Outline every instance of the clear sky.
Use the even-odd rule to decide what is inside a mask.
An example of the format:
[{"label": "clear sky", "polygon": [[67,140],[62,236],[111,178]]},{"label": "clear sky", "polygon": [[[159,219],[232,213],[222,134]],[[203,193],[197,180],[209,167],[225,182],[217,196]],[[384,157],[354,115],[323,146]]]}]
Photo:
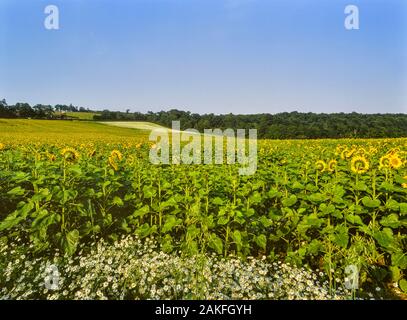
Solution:
[{"label": "clear sky", "polygon": [[[274,113],[287,111],[318,112],[407,113],[407,0],[145,0],[0,0],[0,99],[4,97],[9,103],[22,102],[52,104],[70,104],[97,109],[144,111],[156,111],[176,108],[201,113]],[[44,8],[50,4],[58,5],[60,13],[60,29],[51,31],[44,28]],[[344,8],[349,4],[358,5],[360,17],[360,29],[349,31],[344,28]]]}]

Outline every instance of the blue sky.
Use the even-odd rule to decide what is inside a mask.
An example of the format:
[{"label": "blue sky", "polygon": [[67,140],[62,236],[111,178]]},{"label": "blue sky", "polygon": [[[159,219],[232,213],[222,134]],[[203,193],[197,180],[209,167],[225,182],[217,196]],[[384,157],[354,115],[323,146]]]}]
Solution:
[{"label": "blue sky", "polygon": [[[145,111],[156,111],[176,108],[201,113],[275,113],[287,111],[320,112],[407,113],[407,1],[401,0],[176,0],[0,0],[0,98],[5,97],[9,103],[22,102],[52,104],[63,103],[98,109]],[[44,7],[50,4],[58,5],[60,13],[60,30],[49,31],[44,28]],[[349,31],[344,28],[344,7],[349,4],[357,5],[360,12],[360,29]]]}]

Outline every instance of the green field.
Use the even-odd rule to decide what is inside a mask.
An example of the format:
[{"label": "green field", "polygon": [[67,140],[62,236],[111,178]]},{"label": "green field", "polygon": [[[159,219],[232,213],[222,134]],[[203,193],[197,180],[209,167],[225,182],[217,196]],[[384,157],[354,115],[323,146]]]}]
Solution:
[{"label": "green field", "polygon": [[91,141],[95,140],[100,141],[104,139],[113,140],[121,140],[131,138],[148,137],[149,131],[136,128],[128,128],[109,126],[100,123],[89,121],[53,120],[0,119],[0,139],[4,140],[19,141],[55,141],[64,142]]},{"label": "green field", "polygon": [[95,112],[59,112],[57,111],[56,110],[55,115],[65,115],[69,117],[75,118],[78,120],[93,120],[93,117],[96,115],[100,115],[99,113]]}]

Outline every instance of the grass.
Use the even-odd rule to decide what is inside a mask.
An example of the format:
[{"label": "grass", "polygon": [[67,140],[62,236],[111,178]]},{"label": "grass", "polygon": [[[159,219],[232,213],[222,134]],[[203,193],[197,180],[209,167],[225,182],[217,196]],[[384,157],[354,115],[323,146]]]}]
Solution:
[{"label": "grass", "polygon": [[[67,112],[63,114],[67,115],[66,116],[75,118],[79,120],[93,120],[93,116],[95,115],[99,115],[99,113],[91,112]],[[56,115],[60,115],[62,113],[60,112],[56,112]]]},{"label": "grass", "polygon": [[159,128],[167,129],[157,124],[149,122],[131,121],[126,122],[122,121],[113,121],[109,122],[99,122],[106,125],[117,127],[144,130],[151,130]]}]

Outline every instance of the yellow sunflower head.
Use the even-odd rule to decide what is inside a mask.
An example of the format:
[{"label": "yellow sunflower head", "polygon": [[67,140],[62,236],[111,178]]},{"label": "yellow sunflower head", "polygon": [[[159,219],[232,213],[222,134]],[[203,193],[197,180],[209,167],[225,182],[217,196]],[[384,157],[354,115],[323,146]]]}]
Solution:
[{"label": "yellow sunflower head", "polygon": [[73,148],[67,147],[68,148],[64,148],[61,152],[62,157],[63,156],[66,161],[71,162],[75,162],[79,160],[80,156],[79,152]]},{"label": "yellow sunflower head", "polygon": [[5,145],[2,143],[0,143],[0,151],[1,151],[5,149]]},{"label": "yellow sunflower head", "polygon": [[381,157],[379,161],[379,169],[388,168],[390,168],[390,159],[389,155],[385,155]]},{"label": "yellow sunflower head", "polygon": [[96,152],[96,149],[92,149],[88,152],[88,156],[91,157],[95,156]]},{"label": "yellow sunflower head", "polygon": [[362,147],[358,149],[354,152],[354,155],[358,155],[363,156],[366,154],[366,150]]},{"label": "yellow sunflower head", "polygon": [[48,153],[48,157],[49,161],[54,162],[56,160],[56,156],[54,154]]},{"label": "yellow sunflower head", "polygon": [[334,160],[330,160],[328,163],[327,167],[328,171],[332,172],[335,171],[337,165],[337,161],[333,159]]},{"label": "yellow sunflower head", "polygon": [[365,157],[361,156],[356,156],[352,158],[351,163],[351,169],[354,173],[358,174],[362,174],[369,170],[369,163],[367,159]]},{"label": "yellow sunflower head", "polygon": [[378,150],[377,149],[377,148],[370,146],[369,149],[369,153],[373,155],[374,154],[376,154]]},{"label": "yellow sunflower head", "polygon": [[[402,183],[402,188],[407,188],[407,183]],[[404,176],[403,179],[407,181],[407,176]]]},{"label": "yellow sunflower head", "polygon": [[346,150],[346,146],[338,145],[336,147],[335,153],[336,155],[340,155],[343,151],[345,148]]},{"label": "yellow sunflower head", "polygon": [[126,163],[129,165],[133,165],[135,161],[135,157],[131,155],[127,157]]},{"label": "yellow sunflower head", "polygon": [[352,148],[351,150],[347,150],[345,153],[345,158],[349,158],[355,153],[356,149]]},{"label": "yellow sunflower head", "polygon": [[123,157],[121,152],[117,150],[113,150],[110,155],[108,159],[108,162],[111,167],[116,171],[118,171],[119,167],[118,166],[118,162],[122,160]]},{"label": "yellow sunflower head", "polygon": [[120,161],[121,159],[122,161],[122,157],[123,157],[121,152],[117,150],[114,150],[112,151],[110,156],[114,158],[115,158]]},{"label": "yellow sunflower head", "polygon": [[400,168],[401,167],[403,163],[402,161],[397,154],[395,154],[389,157],[389,164],[391,168],[396,169]]},{"label": "yellow sunflower head", "polygon": [[397,154],[400,150],[399,148],[392,148],[392,149],[388,151],[388,155],[392,156]]},{"label": "yellow sunflower head", "polygon": [[346,159],[346,155],[348,151],[348,148],[346,147],[341,151],[340,156],[342,160],[345,160]]},{"label": "yellow sunflower head", "polygon": [[326,161],[321,160],[317,160],[319,161],[316,161],[315,166],[317,170],[321,172],[325,171],[325,170],[327,166],[328,165],[324,162]]}]

